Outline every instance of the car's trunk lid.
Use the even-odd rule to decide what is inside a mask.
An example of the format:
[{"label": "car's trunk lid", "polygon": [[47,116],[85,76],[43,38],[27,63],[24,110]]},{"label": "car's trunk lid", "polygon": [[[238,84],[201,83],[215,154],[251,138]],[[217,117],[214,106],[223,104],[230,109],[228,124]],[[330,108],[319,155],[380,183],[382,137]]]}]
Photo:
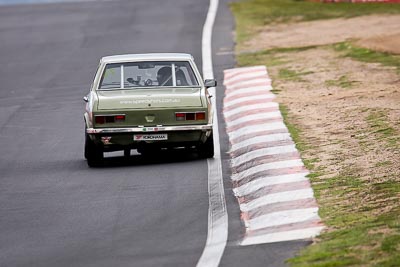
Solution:
[{"label": "car's trunk lid", "polygon": [[98,110],[120,110],[143,109],[150,109],[184,107],[202,107],[201,94],[201,88],[173,88],[151,89],[145,89],[115,90],[106,91],[106,90],[97,91],[98,99]]}]

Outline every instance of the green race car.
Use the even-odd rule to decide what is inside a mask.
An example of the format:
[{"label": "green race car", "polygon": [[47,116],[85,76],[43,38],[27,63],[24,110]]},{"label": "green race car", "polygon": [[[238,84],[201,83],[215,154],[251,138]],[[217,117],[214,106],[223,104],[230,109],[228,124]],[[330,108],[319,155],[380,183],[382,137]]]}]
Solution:
[{"label": "green race car", "polygon": [[213,110],[207,88],[216,86],[216,80],[209,80],[203,81],[191,55],[185,54],[161,53],[157,54],[135,54],[108,56],[101,59],[89,94],[83,98],[86,103],[85,122],[85,141],[84,154],[89,166],[96,166],[102,163],[104,152],[123,150],[125,155],[129,157],[131,149],[135,149],[142,154],[151,154],[160,149],[181,147],[192,148],[197,148],[200,156],[207,158],[213,157],[214,153],[212,126]]}]

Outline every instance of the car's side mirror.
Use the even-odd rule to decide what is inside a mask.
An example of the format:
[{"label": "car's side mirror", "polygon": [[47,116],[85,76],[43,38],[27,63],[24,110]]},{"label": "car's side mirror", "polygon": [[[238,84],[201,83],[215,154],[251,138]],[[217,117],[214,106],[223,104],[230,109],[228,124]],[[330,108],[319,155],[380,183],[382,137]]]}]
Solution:
[{"label": "car's side mirror", "polygon": [[86,103],[89,101],[88,98],[88,96],[84,96],[83,99]]},{"label": "car's side mirror", "polygon": [[206,88],[215,87],[217,86],[217,81],[214,79],[206,79],[204,83]]}]

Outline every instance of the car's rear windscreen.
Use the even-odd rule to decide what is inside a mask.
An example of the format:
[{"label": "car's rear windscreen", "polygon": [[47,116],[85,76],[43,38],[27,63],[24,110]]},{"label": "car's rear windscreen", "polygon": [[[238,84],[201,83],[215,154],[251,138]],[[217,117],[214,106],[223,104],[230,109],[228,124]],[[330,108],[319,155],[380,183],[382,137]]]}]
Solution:
[{"label": "car's rear windscreen", "polygon": [[130,89],[148,87],[189,87],[198,86],[198,82],[195,76],[192,68],[189,62],[185,61],[148,61],[144,62],[116,63],[111,64],[107,64],[104,70],[100,84],[99,89]]}]

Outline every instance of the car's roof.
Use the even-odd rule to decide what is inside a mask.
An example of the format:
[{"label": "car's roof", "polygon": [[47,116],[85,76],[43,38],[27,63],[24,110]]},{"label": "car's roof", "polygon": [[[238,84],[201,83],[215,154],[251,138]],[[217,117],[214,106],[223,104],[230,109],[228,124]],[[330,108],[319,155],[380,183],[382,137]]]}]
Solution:
[{"label": "car's roof", "polygon": [[127,62],[136,61],[161,61],[176,60],[180,61],[185,60],[191,60],[193,59],[192,55],[184,53],[149,53],[145,54],[133,54],[115,55],[103,57],[100,62],[107,63]]}]

